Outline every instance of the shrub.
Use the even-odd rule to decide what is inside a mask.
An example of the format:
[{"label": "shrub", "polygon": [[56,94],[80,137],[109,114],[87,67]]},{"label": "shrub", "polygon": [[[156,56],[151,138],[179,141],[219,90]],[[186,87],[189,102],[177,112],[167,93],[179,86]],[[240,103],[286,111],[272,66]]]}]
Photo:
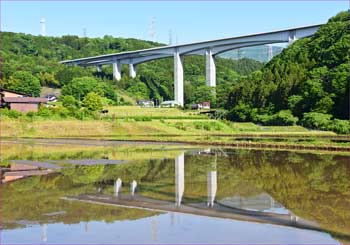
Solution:
[{"label": "shrub", "polygon": [[334,119],[331,124],[329,128],[331,130],[337,133],[342,134],[349,134],[350,132],[350,122],[348,120],[344,120]]},{"label": "shrub", "polygon": [[102,97],[97,94],[94,92],[89,92],[84,98],[82,102],[83,107],[91,111],[97,111],[102,109]]},{"label": "shrub", "polygon": [[77,101],[74,97],[75,96],[69,95],[65,95],[67,96],[62,96],[60,97],[60,101],[61,101],[63,106],[69,109],[71,109],[76,108],[78,104]]},{"label": "shrub", "polygon": [[3,108],[5,109],[1,109],[1,114],[2,116],[6,116],[10,118],[19,118],[22,114],[19,112],[14,110],[10,110],[7,108]]},{"label": "shrub", "polygon": [[293,116],[292,112],[289,110],[282,110],[272,116],[272,120],[270,122],[271,125],[284,125],[288,126],[297,124],[298,118]]},{"label": "shrub", "polygon": [[74,116],[74,112],[69,110],[68,108],[62,107],[57,107],[56,112],[57,115],[62,118],[66,118],[70,116],[70,115],[73,116]]},{"label": "shrub", "polygon": [[144,116],[140,116],[138,117],[134,117],[134,120],[137,121],[152,121],[152,118],[150,117]]},{"label": "shrub", "polygon": [[48,118],[52,116],[53,115],[53,111],[50,109],[46,107],[40,107],[38,113],[37,111],[37,115],[44,118]]},{"label": "shrub", "polygon": [[264,124],[262,125],[281,126],[288,126],[297,124],[298,118],[293,116],[292,112],[289,110],[282,110],[277,113],[272,115],[264,114],[262,114],[255,116],[256,120],[255,118],[254,122]]},{"label": "shrub", "polygon": [[227,115],[227,119],[232,121],[245,122],[251,120],[251,112],[252,110],[250,106],[242,103],[239,103],[239,104],[229,111]]},{"label": "shrub", "polygon": [[305,113],[303,114],[302,125],[308,128],[319,129],[324,130],[328,130],[332,121],[331,120],[332,115],[315,112],[308,112],[310,113]]},{"label": "shrub", "polygon": [[272,115],[265,114],[261,114],[256,116],[256,120],[253,122],[258,123],[260,123],[264,125],[269,125],[270,121],[272,121]]},{"label": "shrub", "polygon": [[25,114],[27,118],[28,118],[32,121],[34,118],[36,114],[34,111],[30,111]]},{"label": "shrub", "polygon": [[76,119],[81,120],[82,120],[86,117],[85,113],[86,114],[84,110],[76,110],[75,112],[74,110],[74,115],[73,115]]}]

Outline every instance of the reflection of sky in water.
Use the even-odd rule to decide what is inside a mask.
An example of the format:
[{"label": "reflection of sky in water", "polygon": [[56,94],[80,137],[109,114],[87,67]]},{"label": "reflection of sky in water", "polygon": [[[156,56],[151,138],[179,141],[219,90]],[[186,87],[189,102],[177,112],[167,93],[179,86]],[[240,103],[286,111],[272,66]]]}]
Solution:
[{"label": "reflection of sky in water", "polygon": [[80,244],[93,243],[97,244],[102,243],[114,244],[117,243],[181,243],[242,243],[276,243],[303,244],[307,243],[312,244],[333,244],[338,242],[325,233],[292,228],[273,225],[213,218],[183,214],[167,213],[161,215],[130,221],[119,221],[111,223],[99,222],[80,223],[71,225],[59,223],[55,224],[49,224],[45,226],[34,226],[21,229],[11,230],[6,230],[2,232],[2,244],[9,244],[18,243],[18,237],[22,243],[28,244],[35,243],[66,243],[71,244],[76,243]]},{"label": "reflection of sky in water", "polygon": [[260,193],[260,194],[249,197],[243,197],[238,195],[231,197],[224,198],[223,200],[218,200],[219,203],[229,207],[237,208],[252,211],[259,211],[268,213],[285,214],[290,214],[290,211],[285,208],[285,207],[276,201],[269,195],[266,193]]},{"label": "reflection of sky in water", "polygon": [[[136,191],[137,196],[142,196],[149,199],[167,201],[172,206],[183,206],[200,203],[199,208],[222,209],[227,211],[227,207],[231,207],[230,212],[237,208],[245,210],[289,215],[296,220],[293,210],[289,211],[283,205],[290,207],[285,200],[275,193],[261,187],[261,181],[266,182],[268,187],[280,182],[277,177],[271,184],[268,178],[263,178],[258,182],[246,180],[252,170],[260,170],[261,165],[272,171],[286,172],[286,177],[292,176],[297,167],[273,165],[278,157],[293,157],[283,155],[261,156],[256,152],[259,156],[274,162],[255,162],[251,159],[256,155],[240,156],[234,151],[205,149],[205,151],[176,152],[172,158],[156,162],[148,161],[136,163],[136,168],[130,164],[131,171],[127,171],[106,165],[105,169],[101,168],[108,177],[106,182],[88,179],[88,188],[76,192],[97,194],[93,190],[98,189],[99,194],[122,197]],[[26,221],[27,215],[23,215],[13,222],[19,224],[28,225],[28,227],[2,231],[2,243],[23,243],[27,244],[48,243],[66,243],[71,244],[98,243],[162,243],[201,243],[275,243],[279,244],[286,243],[301,244],[338,243],[329,234],[310,230],[305,230],[289,227],[219,218],[190,215],[191,214],[168,213],[152,217],[142,218],[137,213],[137,220],[115,221],[109,223],[94,221],[68,225],[56,220],[53,214],[69,212],[69,207],[60,206],[56,209],[51,209],[46,216],[52,216],[49,222],[41,213],[35,217],[37,221]],[[77,183],[85,183],[86,177],[94,177],[88,170],[91,166],[85,166],[70,175]],[[72,208],[72,222],[79,222],[84,219],[78,214],[76,209]],[[243,165],[234,165],[242,161],[252,161],[246,171]],[[306,162],[313,162],[314,158],[298,157]],[[32,205],[36,205],[35,197],[31,197]],[[118,219],[118,215],[111,214],[113,220]],[[273,197],[279,198],[283,204],[277,202]],[[49,187],[48,190],[41,190],[46,197]],[[51,224],[39,226],[47,221]],[[119,186],[115,181],[120,177]],[[82,162],[81,158],[73,162]],[[291,183],[298,184],[301,182],[293,182],[288,179]],[[91,220],[97,219],[93,214]],[[86,161],[91,164],[92,159]],[[132,214],[126,218],[133,218]],[[293,188],[285,188],[293,191]],[[27,204],[22,203],[23,208]],[[312,169],[311,173],[317,171]],[[122,214],[128,215],[126,211]]]}]

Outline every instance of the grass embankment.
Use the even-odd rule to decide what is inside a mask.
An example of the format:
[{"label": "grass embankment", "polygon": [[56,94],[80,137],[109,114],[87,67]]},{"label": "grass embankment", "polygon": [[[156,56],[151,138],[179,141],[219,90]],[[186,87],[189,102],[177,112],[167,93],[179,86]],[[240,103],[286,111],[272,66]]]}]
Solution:
[{"label": "grass embankment", "polygon": [[117,160],[134,161],[154,159],[173,158],[177,156],[182,152],[184,148],[189,148],[192,146],[182,146],[180,151],[176,145],[156,145],[132,144],[134,145],[120,143],[116,148],[112,143],[104,142],[97,144],[100,142],[86,142],[79,140],[77,142],[73,140],[54,140],[54,142],[50,140],[39,140],[23,139],[18,142],[12,141],[8,141],[1,142],[1,151],[0,166],[8,167],[11,163],[7,160],[24,160],[22,159],[40,161],[57,160],[72,159],[98,159],[107,158],[111,160]]},{"label": "grass embankment", "polygon": [[108,107],[109,114],[100,120],[89,120],[83,121],[72,119],[66,119],[54,120],[39,118],[28,118],[24,117],[17,119],[1,118],[1,133],[2,137],[28,138],[82,138],[101,139],[124,140],[144,140],[168,142],[186,142],[190,143],[232,146],[242,146],[264,148],[285,148],[331,150],[335,150],[350,151],[349,137],[345,136],[339,136],[332,132],[326,131],[319,131],[309,130],[300,126],[261,126],[250,123],[236,123],[211,119],[192,111],[184,111],[171,108],[142,108],[134,106],[128,106],[124,107]]}]

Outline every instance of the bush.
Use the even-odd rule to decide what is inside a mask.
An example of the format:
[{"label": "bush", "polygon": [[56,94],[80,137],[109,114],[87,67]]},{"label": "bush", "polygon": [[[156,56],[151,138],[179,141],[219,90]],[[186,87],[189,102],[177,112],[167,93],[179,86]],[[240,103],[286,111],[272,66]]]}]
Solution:
[{"label": "bush", "polygon": [[308,112],[310,113],[305,113],[303,114],[303,118],[301,122],[304,127],[315,129],[327,130],[330,128],[332,120],[331,119],[332,115],[315,112]]},{"label": "bush", "polygon": [[137,116],[139,117],[134,117],[134,120],[137,121],[152,121],[152,118],[151,117],[143,116]]},{"label": "bush", "polygon": [[76,119],[81,120],[82,120],[87,116],[84,110],[76,110],[75,112],[74,110],[74,115],[73,115]]},{"label": "bush", "polygon": [[253,121],[256,123],[261,123],[263,125],[269,125],[270,121],[272,121],[272,115],[265,114],[261,114],[256,116],[256,120]]},{"label": "bush", "polygon": [[53,115],[53,111],[50,109],[46,107],[40,107],[38,113],[37,111],[37,115],[44,118],[48,118],[52,116]]},{"label": "bush", "polygon": [[255,120],[253,121],[256,123],[260,123],[264,125],[277,126],[289,126],[297,124],[298,118],[293,116],[292,112],[289,110],[282,110],[277,113],[272,115],[265,114],[257,115]]},{"label": "bush", "polygon": [[293,116],[292,112],[289,110],[282,110],[272,116],[271,126],[272,125],[276,125],[289,126],[297,124],[298,118]]},{"label": "bush", "polygon": [[69,109],[73,109],[73,108],[75,109],[76,108],[78,104],[76,98],[75,100],[74,96],[70,95],[65,95],[67,96],[62,96],[60,97],[60,101],[61,101],[63,106]]},{"label": "bush", "polygon": [[62,106],[58,106],[56,107],[55,107],[54,111],[56,115],[57,115],[61,118],[66,118],[70,116],[74,116],[74,110],[69,110],[71,109]]},{"label": "bush", "polygon": [[84,98],[82,102],[83,107],[91,111],[97,111],[102,109],[102,97],[97,94],[94,92],[89,92]]},{"label": "bush", "polygon": [[6,116],[10,118],[15,118],[15,119],[20,117],[22,114],[19,112],[14,110],[10,110],[7,108],[3,108],[5,109],[1,109],[1,114],[2,116]]},{"label": "bush", "polygon": [[350,132],[350,122],[348,120],[344,120],[334,119],[331,124],[329,128],[331,130],[337,133],[342,134],[349,134]]},{"label": "bush", "polygon": [[228,112],[227,117],[227,119],[232,121],[243,122],[250,121],[251,119],[251,114],[252,110],[250,106],[242,103],[240,103]]},{"label": "bush", "polygon": [[35,117],[36,113],[34,111],[30,111],[25,114],[28,118],[33,119]]}]

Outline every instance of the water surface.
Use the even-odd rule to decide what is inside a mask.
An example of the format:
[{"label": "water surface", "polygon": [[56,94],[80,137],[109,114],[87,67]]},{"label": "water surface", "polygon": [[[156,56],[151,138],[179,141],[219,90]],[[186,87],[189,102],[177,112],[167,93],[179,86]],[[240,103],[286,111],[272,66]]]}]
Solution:
[{"label": "water surface", "polygon": [[[340,155],[299,153],[283,151],[270,151],[238,149],[204,148],[200,149],[179,145],[133,144],[91,141],[86,142],[72,141],[30,141],[32,142],[2,143],[3,164],[11,160],[27,160],[47,162],[63,167],[50,175],[36,176],[1,185],[2,200],[1,211],[2,223],[1,242],[5,244],[62,243],[70,244],[101,243],[109,244],[122,243],[258,243],[315,243],[324,243],[331,244],[350,242],[350,172],[349,157]],[[130,188],[133,181],[138,184],[136,188]],[[120,189],[116,183],[119,178],[122,184]],[[97,202],[86,202],[86,197]],[[83,166],[78,163],[89,163]],[[114,205],[106,205],[107,201]],[[68,200],[63,197],[74,198]],[[122,208],[120,202],[125,204]]]}]

